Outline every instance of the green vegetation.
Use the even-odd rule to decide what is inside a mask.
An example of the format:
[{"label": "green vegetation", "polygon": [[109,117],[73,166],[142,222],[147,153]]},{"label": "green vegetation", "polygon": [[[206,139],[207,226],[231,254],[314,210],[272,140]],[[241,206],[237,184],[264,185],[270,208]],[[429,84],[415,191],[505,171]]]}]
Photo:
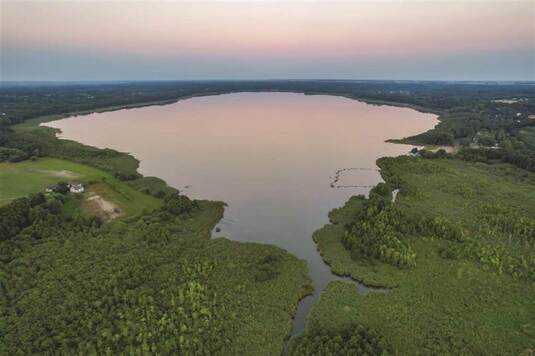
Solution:
[{"label": "green vegetation", "polygon": [[375,330],[360,324],[359,315],[359,300],[364,297],[359,295],[354,285],[350,283],[340,282],[331,282],[322,293],[320,299],[313,307],[308,318],[306,327],[303,334],[291,340],[290,345],[290,355],[294,356],[305,355],[387,355],[393,353],[392,347],[382,335]]},{"label": "green vegetation", "polygon": [[366,207],[354,217],[355,221],[348,232],[343,236],[342,241],[345,248],[350,252],[353,259],[365,258],[376,259],[392,265],[405,268],[415,266],[416,255],[403,237],[407,232],[403,223],[404,215],[390,204],[382,204],[382,200],[377,202],[373,201],[366,205]]},{"label": "green vegetation", "polygon": [[[535,331],[535,177],[535,141],[535,94],[531,83],[499,85],[484,83],[317,81],[206,81],[194,82],[124,83],[104,85],[1,86],[0,90],[0,163],[0,194],[0,354],[216,354],[273,355],[281,352],[298,299],[310,291],[305,264],[277,247],[233,242],[222,238],[210,240],[210,232],[222,215],[223,203],[190,200],[155,177],[143,177],[137,172],[138,161],[128,154],[57,139],[53,130],[37,124],[73,114],[165,103],[194,96],[246,91],[281,91],[337,95],[381,105],[396,105],[439,114],[440,125],[425,133],[397,141],[419,145],[456,146],[447,151],[415,151],[421,158],[386,158],[379,161],[386,184],[379,184],[368,197],[352,197],[343,208],[332,210],[329,223],[313,235],[321,254],[335,272],[372,285],[390,287],[390,292],[361,296],[351,283],[331,282],[310,314],[304,333],[290,342],[290,355],[381,354],[533,354]],[[85,194],[34,194],[48,186],[73,179],[90,182]],[[110,213],[129,217],[108,224],[98,210],[108,203],[118,208]],[[400,189],[395,203],[391,203],[392,189]],[[496,99],[519,98],[508,103]],[[98,204],[89,197],[102,197]]]},{"label": "green vegetation", "polygon": [[[380,332],[398,354],[520,354],[535,349],[535,261],[535,175],[504,164],[473,164],[454,159],[425,159],[400,157],[382,159],[378,162],[388,186],[400,189],[395,203],[390,203],[391,197],[387,189],[374,189],[368,198],[353,196],[343,208],[334,210],[330,215],[331,223],[315,233],[314,238],[323,257],[335,272],[372,285],[382,285],[393,288],[389,293],[360,296],[353,286],[341,283],[329,286],[320,299],[317,309],[327,308],[328,312],[314,313],[317,325],[333,325],[326,330],[335,330],[348,322]],[[409,266],[393,262],[380,252],[384,239],[383,233],[392,234],[402,245],[393,244],[393,250],[402,254],[408,247],[414,255],[414,262]]]},{"label": "green vegetation", "polygon": [[[395,82],[381,81],[294,81],[269,80],[265,81],[227,81],[122,83],[103,85],[12,86],[0,87],[0,107],[3,115],[0,119],[0,147],[18,148],[29,156],[37,154],[74,159],[77,147],[67,147],[63,144],[55,148],[41,142],[35,146],[23,144],[17,140],[5,143],[1,128],[11,127],[19,132],[29,129],[33,132],[38,123],[59,118],[67,114],[86,114],[90,112],[162,104],[195,96],[237,92],[276,91],[334,95],[363,100],[371,104],[401,106],[438,114],[440,122],[433,130],[400,141],[413,144],[430,145],[452,145],[481,149],[480,158],[491,154],[498,147],[503,153],[499,159],[531,171],[535,170],[535,151],[532,146],[526,145],[521,132],[535,126],[535,122],[529,115],[535,114],[535,95],[531,83],[513,83],[505,85],[490,83]],[[85,162],[106,169],[107,161],[113,156],[109,151],[107,157],[96,157],[93,151],[90,158],[85,157]],[[135,162],[125,162],[119,174],[131,178],[135,171]],[[513,98],[522,99],[509,103],[500,102],[496,100]],[[43,136],[44,132],[40,131],[38,136]]]},{"label": "green vegetation", "polygon": [[222,238],[210,240],[210,231],[222,216],[223,203],[193,201],[176,193],[167,196],[161,208],[128,222],[102,225],[95,219],[72,218],[62,213],[66,198],[60,195],[47,198],[41,193],[30,198],[21,198],[0,209],[0,247],[2,251],[1,309],[0,322],[3,326],[0,341],[1,349],[7,354],[95,353],[100,354],[135,353],[213,354],[218,355],[239,354],[272,355],[281,352],[297,302],[310,289],[305,263],[276,247],[234,242]]},{"label": "green vegetation", "polygon": [[17,162],[22,161],[28,158],[28,155],[23,151],[19,149],[14,148],[0,147],[0,162]]},{"label": "green vegetation", "polygon": [[177,191],[173,188],[168,186],[162,179],[155,177],[142,177],[128,182],[129,184],[138,190],[139,190],[156,197],[161,198],[170,193]]},{"label": "green vegetation", "polygon": [[[107,149],[103,150],[56,138],[54,130],[35,125],[58,117],[53,115],[26,120],[34,115],[65,111],[46,107],[56,99],[50,96],[44,106],[37,95],[30,104],[24,98],[14,110],[1,108],[10,115],[0,123],[0,157],[2,162],[16,162],[29,158],[33,159],[17,163],[0,163],[0,195],[3,200],[0,209],[0,326],[0,353],[15,354],[141,354],[238,354],[271,355],[280,353],[290,329],[297,302],[311,290],[306,264],[277,247],[210,238],[211,231],[223,214],[223,202],[191,201],[156,177],[143,177],[137,173],[138,161],[130,155]],[[84,194],[41,194],[50,185],[64,186],[71,181],[88,183]],[[102,222],[116,215],[129,218],[106,224]],[[68,103],[69,92],[63,92],[57,104]],[[102,215],[103,206],[113,204],[111,212]],[[77,99],[73,99],[72,109],[78,106]]]},{"label": "green vegetation", "polygon": [[25,152],[28,157],[51,157],[64,159],[77,162],[95,167],[109,172],[121,180],[129,180],[139,178],[140,174],[137,171],[139,163],[135,158],[125,153],[118,152],[110,149],[100,149],[88,146],[69,140],[60,140],[56,138],[54,129],[37,126],[29,126],[21,129],[15,129],[7,128],[7,133],[2,136],[0,130],[0,146],[4,140],[4,145]]},{"label": "green vegetation", "polygon": [[44,158],[33,161],[29,160],[17,163],[0,163],[0,205],[9,203],[13,199],[22,197],[32,193],[44,192],[46,188],[62,181],[86,182],[87,190],[83,195],[83,199],[87,199],[92,193],[96,194],[117,206],[127,217],[139,214],[145,210],[149,211],[161,206],[161,201],[134,188],[125,182],[119,180],[111,174],[101,170],[84,165],[60,159]]},{"label": "green vegetation", "polygon": [[[535,150],[535,127],[527,127],[519,131],[519,139],[525,146],[531,150]],[[535,123],[535,119],[530,119],[533,120]]]}]

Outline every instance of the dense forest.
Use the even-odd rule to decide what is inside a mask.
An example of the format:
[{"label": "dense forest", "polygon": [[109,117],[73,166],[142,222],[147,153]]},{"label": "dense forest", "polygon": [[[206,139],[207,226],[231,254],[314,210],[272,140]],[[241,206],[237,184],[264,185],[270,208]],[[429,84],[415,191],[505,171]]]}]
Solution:
[{"label": "dense forest", "polygon": [[[362,297],[350,283],[332,282],[313,308],[303,333],[289,342],[289,355],[486,354],[530,354],[535,348],[535,204],[535,94],[532,83],[471,83],[360,81],[317,81],[214,81],[5,85],[0,87],[0,162],[38,161],[50,157],[76,162],[107,172],[117,188],[121,183],[157,201],[156,207],[110,222],[78,211],[80,203],[69,192],[30,195],[0,206],[0,354],[103,354],[266,355],[281,354],[298,300],[311,291],[305,263],[276,247],[209,238],[212,229],[222,216],[224,203],[191,200],[154,177],[143,177],[137,172],[138,161],[128,154],[56,139],[54,130],[37,124],[66,115],[166,103],[195,96],[245,91],[282,91],[346,96],[373,104],[406,106],[438,114],[440,122],[432,131],[395,141],[427,146],[412,151],[412,155],[378,160],[384,180],[366,196],[352,197],[345,206],[330,213],[331,222],[313,235],[322,256],[336,274],[349,276],[370,286],[386,287],[385,292]],[[392,192],[399,192],[395,202]]]},{"label": "dense forest", "polygon": [[[383,158],[377,161],[386,183],[381,183],[369,193],[369,197],[353,196],[344,207],[331,211],[331,222],[313,235],[323,257],[335,273],[350,276],[369,285],[388,287],[384,293],[371,297],[359,295],[349,283],[340,283],[324,291],[316,308],[314,325],[333,324],[332,329],[351,323],[378,330],[398,354],[426,353],[433,354],[529,354],[535,345],[535,302],[531,296],[535,293],[535,175],[510,165],[467,162],[454,157],[432,158],[402,156],[395,158]],[[396,200],[392,201],[392,189],[399,189]],[[354,309],[354,314],[343,312]]]},{"label": "dense forest", "polygon": [[[3,122],[17,123],[40,116],[109,108],[114,106],[141,105],[145,103],[173,101],[192,96],[244,91],[276,91],[299,92],[310,94],[326,93],[336,95],[344,95],[357,98],[412,105],[438,112],[449,111],[455,108],[466,108],[466,112],[472,111],[473,116],[482,116],[478,106],[490,101],[495,108],[523,108],[527,111],[533,111],[533,85],[529,83],[481,83],[386,81],[369,81],[289,80],[267,81],[190,81],[99,83],[68,83],[51,85],[46,83],[30,85],[3,84],[0,88],[0,105],[4,114]],[[513,104],[505,104],[492,101],[511,98],[526,99]]]},{"label": "dense forest", "polygon": [[237,243],[222,239],[210,240],[209,231],[222,215],[222,204],[192,200],[177,193],[167,195],[161,208],[149,214],[121,223],[104,225],[96,218],[71,218],[64,213],[64,207],[72,197],[60,193],[46,198],[42,193],[22,198],[0,208],[0,233],[2,257],[2,323],[1,344],[5,354],[49,354],[54,353],[77,354],[157,353],[162,354],[271,354],[280,352],[297,300],[308,290],[305,264],[276,247]]},{"label": "dense forest", "polygon": [[[469,224],[465,224],[461,221],[448,219],[442,216],[416,216],[392,203],[389,196],[385,197],[370,192],[371,198],[363,203],[363,209],[355,214],[352,222],[347,225],[347,233],[341,238],[345,248],[350,251],[352,258],[357,260],[365,258],[376,259],[400,268],[410,268],[416,264],[416,255],[407,241],[406,236],[417,236],[450,241],[440,252],[443,257],[456,259],[461,258],[472,259],[500,273],[507,273],[519,278],[524,278],[535,281],[535,219],[530,215],[502,205],[484,205],[485,213]],[[509,250],[504,242],[508,239],[510,245],[523,246],[523,252]],[[385,158],[382,163],[383,169],[387,175],[392,161]],[[493,239],[502,240],[500,244],[486,241]],[[396,161],[395,165],[407,165],[407,163]]]},{"label": "dense forest", "polygon": [[359,325],[354,325],[334,334],[330,330],[320,329],[305,333],[302,337],[298,338],[292,345],[292,355],[300,356],[315,355],[388,355],[391,351],[390,347],[383,337]]}]

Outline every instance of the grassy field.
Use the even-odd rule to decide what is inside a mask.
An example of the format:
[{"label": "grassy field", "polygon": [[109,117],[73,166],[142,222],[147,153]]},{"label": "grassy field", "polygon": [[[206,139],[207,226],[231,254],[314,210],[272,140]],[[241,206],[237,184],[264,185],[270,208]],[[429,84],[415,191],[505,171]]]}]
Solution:
[{"label": "grassy field", "polygon": [[117,176],[118,175],[130,178],[139,178],[140,176],[137,170],[140,162],[134,157],[128,154],[109,149],[99,149],[95,147],[84,145],[75,141],[60,139],[56,138],[56,130],[52,128],[36,125],[41,121],[47,121],[48,116],[31,120],[22,124],[13,126],[13,133],[7,137],[8,143],[7,145],[27,152],[31,156],[60,158],[87,165],[110,172]]},{"label": "grassy field", "polygon": [[46,188],[61,181],[70,182],[81,182],[88,183],[88,190],[83,194],[86,198],[93,193],[116,205],[124,217],[136,215],[145,210],[153,210],[161,205],[161,200],[155,198],[136,189],[125,182],[119,180],[109,173],[92,167],[60,159],[48,158],[44,158],[34,161],[27,160],[19,163],[0,163],[0,205],[4,205],[17,198],[25,196],[31,193],[44,192]]},{"label": "grassy field", "polygon": [[[535,281],[528,277],[515,277],[490,266],[482,253],[482,261],[469,258],[445,258],[441,253],[457,243],[430,236],[405,236],[405,240],[416,254],[416,267],[402,269],[373,259],[353,259],[341,242],[346,230],[345,225],[350,224],[359,210],[363,209],[366,199],[354,197],[343,207],[330,213],[331,223],[315,233],[314,238],[323,257],[337,274],[348,275],[367,284],[387,286],[392,289],[387,293],[362,296],[356,292],[354,285],[343,283],[332,283],[323,293],[318,304],[314,307],[306,329],[311,333],[318,324],[335,330],[349,324],[360,324],[381,332],[399,354],[520,354],[531,355],[535,346]],[[533,258],[534,242],[521,240],[521,236],[501,230],[507,221],[520,221],[525,229],[535,219],[535,175],[507,165],[474,164],[455,160],[426,160],[402,157],[381,159],[379,163],[385,180],[400,190],[395,204],[409,217],[436,217],[462,225],[467,235],[479,240],[486,250],[496,248],[510,256],[527,255]],[[510,219],[496,225],[489,224],[495,219]]]},{"label": "grassy field", "polygon": [[526,127],[521,130],[519,135],[519,139],[525,143],[528,149],[535,150],[535,127]]}]

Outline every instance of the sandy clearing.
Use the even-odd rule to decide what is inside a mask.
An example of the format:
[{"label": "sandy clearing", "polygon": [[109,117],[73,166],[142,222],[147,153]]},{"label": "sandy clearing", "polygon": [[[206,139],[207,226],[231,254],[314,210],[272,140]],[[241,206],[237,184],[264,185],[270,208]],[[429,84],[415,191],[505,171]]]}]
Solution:
[{"label": "sandy clearing", "polygon": [[108,220],[112,220],[120,216],[121,212],[116,205],[106,200],[99,195],[92,192],[87,199],[87,201],[95,205],[102,214],[105,215]]}]

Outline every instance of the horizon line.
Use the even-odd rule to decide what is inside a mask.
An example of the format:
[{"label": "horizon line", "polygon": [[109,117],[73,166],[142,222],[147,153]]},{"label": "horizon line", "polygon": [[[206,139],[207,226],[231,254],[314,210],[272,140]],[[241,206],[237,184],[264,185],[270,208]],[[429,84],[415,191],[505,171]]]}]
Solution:
[{"label": "horizon line", "polygon": [[531,79],[522,80],[518,79],[502,80],[490,79],[480,80],[458,79],[347,79],[325,78],[266,78],[236,79],[228,78],[226,79],[94,79],[68,79],[64,80],[60,79],[38,80],[4,80],[0,79],[0,84],[13,84],[17,83],[22,84],[26,83],[30,84],[49,83],[130,83],[166,82],[168,83],[175,82],[259,82],[282,81],[315,81],[338,82],[400,82],[413,83],[418,82],[437,83],[498,83],[535,84],[535,80]]}]

